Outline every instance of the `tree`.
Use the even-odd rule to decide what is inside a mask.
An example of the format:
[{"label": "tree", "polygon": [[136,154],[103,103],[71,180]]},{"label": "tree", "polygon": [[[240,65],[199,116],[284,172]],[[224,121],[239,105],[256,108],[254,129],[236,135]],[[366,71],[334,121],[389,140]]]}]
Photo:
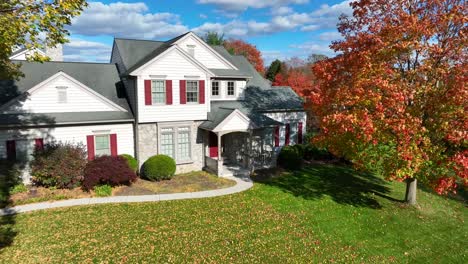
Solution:
[{"label": "tree", "polygon": [[315,63],[313,71],[317,79],[316,88],[311,95],[312,107],[320,121],[321,134],[315,140],[333,152],[350,160],[359,168],[372,170],[383,175],[389,180],[405,181],[407,185],[405,200],[411,204],[416,203],[416,184],[418,180],[433,187],[440,195],[456,190],[457,184],[468,185],[468,99],[468,91],[466,87],[468,73],[466,48],[468,43],[466,22],[467,10],[463,0],[416,0],[374,1],[363,0],[350,4],[354,10],[353,17],[341,17],[338,29],[344,40],[335,42],[331,46],[340,56]]},{"label": "tree", "polygon": [[207,32],[204,38],[205,42],[210,45],[215,45],[220,46],[218,45],[223,45],[224,41],[224,34],[219,34],[216,32]]},{"label": "tree", "polygon": [[[8,57],[12,54],[14,48],[19,47],[24,47],[31,50],[42,49],[47,46],[54,47],[58,44],[62,44],[67,42],[68,31],[63,26],[70,25],[72,17],[79,15],[83,9],[87,5],[85,0],[45,0],[41,1],[31,0],[6,0],[0,3],[0,35],[0,79],[8,79],[15,78],[20,76],[19,65],[11,62]],[[48,59],[37,52],[28,58],[29,60],[44,61]]]},{"label": "tree", "polygon": [[264,65],[261,53],[254,45],[247,43],[242,40],[230,39],[224,42],[224,46],[231,54],[236,55],[242,55],[246,57],[246,58],[254,67],[260,74],[264,74]]},{"label": "tree", "polygon": [[307,64],[315,64],[317,62],[324,60],[328,58],[326,55],[318,54],[312,54],[308,56],[307,60]]},{"label": "tree", "polygon": [[268,79],[273,82],[277,74],[281,72],[282,64],[283,63],[279,60],[277,59],[273,61],[268,68],[265,75],[267,79]]}]

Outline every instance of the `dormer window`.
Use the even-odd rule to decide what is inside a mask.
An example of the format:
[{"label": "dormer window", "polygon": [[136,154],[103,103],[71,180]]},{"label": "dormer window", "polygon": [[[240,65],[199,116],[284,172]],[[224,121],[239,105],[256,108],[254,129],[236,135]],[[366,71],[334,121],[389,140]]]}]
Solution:
[{"label": "dormer window", "polygon": [[235,82],[233,81],[228,81],[227,84],[227,96],[234,96],[235,94]]},{"label": "dormer window", "polygon": [[63,86],[58,86],[57,89],[57,102],[60,103],[67,103],[68,99],[67,92],[67,88],[69,87]]},{"label": "dormer window", "polygon": [[187,45],[187,50],[188,54],[192,57],[195,57],[195,45]]}]

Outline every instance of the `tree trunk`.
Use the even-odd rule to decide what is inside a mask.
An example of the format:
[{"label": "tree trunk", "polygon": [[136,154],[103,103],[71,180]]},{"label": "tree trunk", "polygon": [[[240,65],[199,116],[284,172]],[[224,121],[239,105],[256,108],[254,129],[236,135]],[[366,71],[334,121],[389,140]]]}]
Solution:
[{"label": "tree trunk", "polygon": [[406,187],[405,202],[411,205],[415,205],[416,203],[417,185],[417,179],[413,178],[410,178],[406,180]]}]

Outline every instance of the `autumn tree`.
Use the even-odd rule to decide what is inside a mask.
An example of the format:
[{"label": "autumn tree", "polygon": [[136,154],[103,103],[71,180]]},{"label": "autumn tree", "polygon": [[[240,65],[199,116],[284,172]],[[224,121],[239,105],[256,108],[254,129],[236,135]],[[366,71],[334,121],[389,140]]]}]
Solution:
[{"label": "autumn tree", "polygon": [[223,45],[224,41],[224,34],[220,34],[216,32],[207,32],[203,38],[206,43],[210,45],[216,45],[218,46]]},{"label": "autumn tree", "polygon": [[308,56],[307,61],[308,64],[315,64],[317,62],[324,60],[328,58],[326,55],[320,54],[312,54]]},{"label": "autumn tree", "polygon": [[277,59],[273,61],[268,68],[265,74],[265,77],[269,80],[273,82],[277,74],[281,73],[282,63],[280,60]]},{"label": "autumn tree", "polygon": [[[58,44],[67,43],[68,32],[65,28],[66,25],[70,25],[72,17],[79,15],[85,6],[87,5],[85,0],[44,0],[40,1],[32,0],[3,0],[0,4],[0,43],[0,79],[8,79],[20,76],[21,74],[18,70],[19,65],[11,62],[9,58],[15,48],[20,47],[24,47],[31,50],[42,49],[47,46],[54,47]],[[49,59],[36,52],[26,59],[30,60],[43,61]]]},{"label": "autumn tree", "polygon": [[229,39],[224,42],[224,46],[231,54],[236,55],[242,55],[246,57],[246,58],[254,67],[260,74],[264,74],[264,63],[262,58],[261,53],[255,46],[246,42],[242,40],[234,39]]},{"label": "autumn tree", "polygon": [[465,85],[468,77],[467,52],[467,9],[464,0],[396,0],[392,1],[378,0],[362,0],[351,4],[354,11],[352,17],[341,17],[338,28],[344,40],[332,43],[331,48],[341,55],[315,64],[313,71],[318,83],[312,95],[313,109],[320,119],[321,134],[316,140],[334,153],[345,157],[350,160],[359,168],[375,171],[390,180],[406,181],[407,190],[405,200],[411,204],[416,203],[416,184],[418,180],[431,186],[440,194],[456,190],[457,184],[468,185],[468,91]]}]

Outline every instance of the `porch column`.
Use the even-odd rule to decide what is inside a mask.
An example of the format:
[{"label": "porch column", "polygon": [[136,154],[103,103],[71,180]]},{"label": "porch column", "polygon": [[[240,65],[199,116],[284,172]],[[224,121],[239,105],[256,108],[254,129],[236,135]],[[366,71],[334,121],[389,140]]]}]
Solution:
[{"label": "porch column", "polygon": [[219,131],[217,134],[216,132],[218,144],[218,160],[217,164],[218,172],[218,176],[222,176],[223,166],[223,164],[221,152],[221,139],[222,135]]},{"label": "porch column", "polygon": [[253,154],[253,131],[251,130],[249,130],[249,145],[248,149],[249,161],[248,168],[251,174],[252,174],[254,170],[253,159],[254,159]]}]

